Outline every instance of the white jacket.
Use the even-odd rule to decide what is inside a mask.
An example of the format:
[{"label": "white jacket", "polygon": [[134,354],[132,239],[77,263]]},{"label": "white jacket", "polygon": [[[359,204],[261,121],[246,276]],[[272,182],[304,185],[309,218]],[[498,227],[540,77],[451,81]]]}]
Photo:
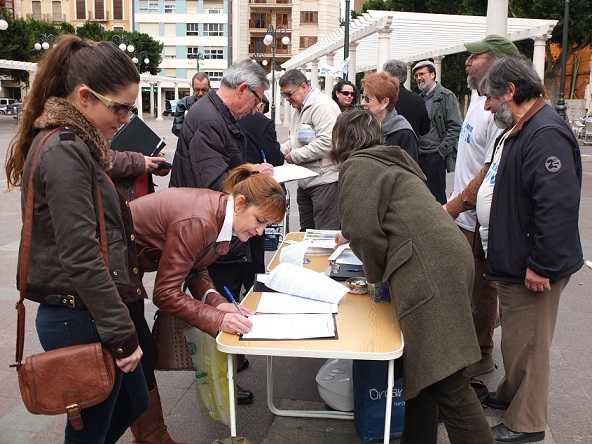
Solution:
[{"label": "white jacket", "polygon": [[319,175],[309,179],[300,180],[298,184],[300,188],[307,188],[337,182],[338,178],[338,166],[330,160],[329,155],[332,148],[332,131],[336,120],[340,112],[338,105],[327,95],[313,87],[306,98],[301,109],[293,112],[290,119],[290,138],[281,148],[284,154],[290,153],[293,163],[304,166],[318,173]]}]

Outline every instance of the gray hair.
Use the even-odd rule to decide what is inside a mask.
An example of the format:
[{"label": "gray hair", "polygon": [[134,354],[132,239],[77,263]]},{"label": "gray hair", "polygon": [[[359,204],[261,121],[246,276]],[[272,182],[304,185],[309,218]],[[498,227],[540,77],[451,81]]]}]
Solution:
[{"label": "gray hair", "polygon": [[383,65],[382,69],[389,74],[394,77],[398,79],[401,84],[405,83],[407,79],[407,74],[408,64],[400,60],[393,59],[388,61]]},{"label": "gray hair", "polygon": [[247,83],[250,88],[255,89],[263,87],[265,89],[269,89],[269,82],[267,78],[265,70],[258,64],[253,62],[251,59],[245,59],[232,65],[228,68],[227,68],[221,81],[222,85],[229,88],[234,89],[238,88],[243,83]]},{"label": "gray hair", "polygon": [[307,81],[305,74],[300,71],[296,69],[291,69],[284,73],[279,80],[279,87],[283,87],[287,85],[298,86]]},{"label": "gray hair", "polygon": [[479,91],[484,95],[496,98],[503,96],[507,91],[509,84],[513,84],[516,90],[514,94],[513,100],[516,104],[520,104],[528,100],[540,97],[544,94],[544,86],[531,61],[521,55],[516,57],[502,57],[495,61],[486,73],[479,86]]}]

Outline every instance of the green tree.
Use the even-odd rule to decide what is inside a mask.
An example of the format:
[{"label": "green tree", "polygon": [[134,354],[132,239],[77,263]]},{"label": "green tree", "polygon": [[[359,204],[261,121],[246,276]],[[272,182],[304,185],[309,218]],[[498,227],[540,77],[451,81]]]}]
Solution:
[{"label": "green tree", "polygon": [[76,29],[76,35],[81,38],[95,41],[99,42],[100,41],[106,40],[107,34],[104,27],[100,24],[96,22],[86,22],[84,25]]}]

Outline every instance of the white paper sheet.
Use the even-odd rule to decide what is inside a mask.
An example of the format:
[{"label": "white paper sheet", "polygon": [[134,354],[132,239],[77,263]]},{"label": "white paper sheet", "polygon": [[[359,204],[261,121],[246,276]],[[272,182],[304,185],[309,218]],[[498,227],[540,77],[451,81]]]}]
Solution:
[{"label": "white paper sheet", "polygon": [[332,304],[291,295],[283,293],[267,292],[262,292],[256,311],[258,313],[282,313],[286,314],[323,313],[338,313],[338,308],[337,304]]},{"label": "white paper sheet", "polygon": [[348,243],[340,245],[336,248],[329,258],[329,262],[334,262],[339,264],[350,265],[362,266],[363,265],[360,259],[354,254]]},{"label": "white paper sheet", "polygon": [[250,332],[242,335],[242,339],[278,339],[276,340],[287,339],[328,338],[335,337],[335,323],[332,314],[258,314],[249,317],[253,324]]},{"label": "white paper sheet", "polygon": [[304,262],[304,257],[306,252],[310,245],[310,242],[306,241],[295,243],[285,246],[281,249],[280,258],[280,263],[290,263],[298,266],[302,266]]},{"label": "white paper sheet", "polygon": [[287,263],[281,263],[268,275],[262,279],[258,274],[258,280],[263,283],[269,288],[276,291],[315,300],[334,304],[338,304],[344,295],[349,291],[347,287],[340,283],[335,281],[324,274],[312,270]]},{"label": "white paper sheet", "polygon": [[285,164],[280,166],[275,166],[273,175],[277,182],[282,183],[306,178],[313,177],[319,174],[307,168],[294,164]]}]

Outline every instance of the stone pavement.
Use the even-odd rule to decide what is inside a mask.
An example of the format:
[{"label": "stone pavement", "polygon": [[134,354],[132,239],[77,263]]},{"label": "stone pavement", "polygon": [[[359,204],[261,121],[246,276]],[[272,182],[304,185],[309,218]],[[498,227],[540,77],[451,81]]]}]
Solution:
[{"label": "stone pavement", "polygon": [[[562,301],[553,348],[549,416],[546,444],[592,444],[592,423],[590,414],[592,398],[592,357],[591,349],[592,317],[592,270],[585,267],[571,279]],[[30,415],[23,407],[20,400],[15,372],[7,366],[14,360],[15,324],[14,303],[17,297],[14,283],[20,231],[20,194],[18,190],[7,192],[4,168],[0,172],[0,444],[62,443],[64,417],[47,417]],[[238,431],[256,444],[288,444],[296,443],[319,444],[360,443],[351,421],[300,419],[275,417],[267,410],[265,386],[265,358],[250,356],[251,368],[238,375],[238,382],[255,393],[255,404],[238,407]],[[158,372],[157,376],[168,426],[175,438],[187,443],[204,444],[229,436],[228,428],[209,419],[196,398],[196,386],[191,372]],[[285,408],[324,408],[315,388],[314,376],[324,360],[283,358],[274,360],[277,404]],[[592,258],[592,148],[583,148],[584,171],[582,198],[581,234],[587,260]],[[149,124],[167,140],[166,154],[171,161],[177,139],[170,132],[171,120],[166,118],[162,121],[150,120]],[[0,116],[0,158],[4,160],[9,141],[16,132],[16,124],[12,119]],[[28,304],[26,354],[41,351],[34,328],[35,304]],[[499,368],[483,379],[492,390],[502,376],[503,370]],[[298,229],[295,189],[292,189],[291,230]],[[498,328],[496,332],[495,360],[501,368]],[[155,309],[150,301],[146,301],[147,317],[151,324]],[[491,425],[499,421],[495,411],[485,409]],[[440,431],[439,444],[449,443],[443,427]],[[287,136],[286,128],[278,128],[278,134],[281,140]],[[152,287],[153,274],[146,277],[147,287]],[[158,178],[159,184],[165,188],[168,178]],[[129,432],[119,442],[131,443]]]}]

